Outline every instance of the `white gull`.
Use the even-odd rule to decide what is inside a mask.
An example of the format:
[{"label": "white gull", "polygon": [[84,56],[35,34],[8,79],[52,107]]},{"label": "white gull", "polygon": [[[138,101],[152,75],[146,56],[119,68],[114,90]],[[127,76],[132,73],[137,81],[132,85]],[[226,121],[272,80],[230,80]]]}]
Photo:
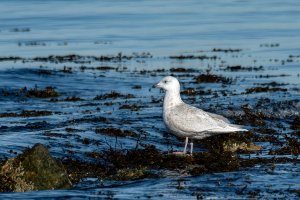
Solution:
[{"label": "white gull", "polygon": [[[188,140],[189,138],[194,139],[202,139],[214,135],[225,133],[244,131],[249,131],[245,129],[238,125],[230,124],[229,120],[222,116],[208,112],[202,110],[187,104],[183,102],[180,96],[180,83],[176,78],[171,76],[167,76],[160,81],[156,86],[156,87],[164,89],[166,92],[164,97],[163,110],[163,118],[166,125],[174,135],[185,138],[185,145],[184,149],[183,154],[186,154],[187,150]],[[193,149],[193,144],[194,143],[190,142],[190,152],[192,155]]]}]

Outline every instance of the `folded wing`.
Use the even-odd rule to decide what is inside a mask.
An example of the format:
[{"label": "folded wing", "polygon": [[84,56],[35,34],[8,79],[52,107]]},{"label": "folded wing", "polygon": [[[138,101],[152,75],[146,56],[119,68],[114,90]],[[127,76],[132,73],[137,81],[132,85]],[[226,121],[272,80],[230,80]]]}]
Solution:
[{"label": "folded wing", "polygon": [[170,120],[173,126],[177,129],[184,132],[195,133],[196,138],[197,132],[202,138],[203,133],[222,133],[240,131],[247,131],[246,129],[242,129],[237,125],[230,124],[229,120],[222,116],[204,111],[195,107],[182,103],[182,104],[171,109],[170,114]]}]

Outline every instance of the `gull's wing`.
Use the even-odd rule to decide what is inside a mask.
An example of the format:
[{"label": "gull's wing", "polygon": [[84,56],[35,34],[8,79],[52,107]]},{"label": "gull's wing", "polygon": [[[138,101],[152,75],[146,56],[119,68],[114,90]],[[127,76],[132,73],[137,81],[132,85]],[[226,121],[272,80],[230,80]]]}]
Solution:
[{"label": "gull's wing", "polygon": [[224,121],[226,123],[230,124],[230,121],[226,118],[220,115],[208,112],[206,112],[208,115],[215,119]]},{"label": "gull's wing", "polygon": [[229,122],[225,117],[215,114],[206,112],[202,110],[192,106],[183,103],[179,105],[172,108],[169,113],[168,119],[174,128],[180,131],[194,133],[197,135],[197,133],[210,132],[220,133],[224,132],[244,131],[240,128],[238,126],[227,123]]}]

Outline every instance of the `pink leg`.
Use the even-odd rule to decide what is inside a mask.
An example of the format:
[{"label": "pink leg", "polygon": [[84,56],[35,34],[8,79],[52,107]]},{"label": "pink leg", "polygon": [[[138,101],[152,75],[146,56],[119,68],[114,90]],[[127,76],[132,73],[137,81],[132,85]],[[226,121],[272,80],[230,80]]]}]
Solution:
[{"label": "pink leg", "polygon": [[190,150],[190,155],[192,155],[193,151],[193,142],[191,142],[190,145],[191,149]]},{"label": "pink leg", "polygon": [[188,142],[188,137],[186,137],[184,150],[183,153],[184,154],[186,154]]}]

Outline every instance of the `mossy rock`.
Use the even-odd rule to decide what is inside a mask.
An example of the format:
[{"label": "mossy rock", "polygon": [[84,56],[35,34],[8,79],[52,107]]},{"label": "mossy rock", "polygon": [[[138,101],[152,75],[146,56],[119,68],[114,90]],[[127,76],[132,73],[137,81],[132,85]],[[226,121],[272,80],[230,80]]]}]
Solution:
[{"label": "mossy rock", "polygon": [[132,169],[128,168],[125,168],[117,170],[117,173],[110,177],[114,180],[118,180],[122,181],[133,180],[145,178],[147,175],[147,173],[144,168],[138,169],[136,168]]},{"label": "mossy rock", "polygon": [[7,160],[2,166],[0,170],[0,191],[4,192],[9,191],[21,192],[34,190],[57,189],[65,189],[71,187],[71,183],[65,170],[63,166],[60,161],[55,160],[49,153],[46,147],[41,144],[35,144],[32,148],[27,150],[22,154],[14,158]]},{"label": "mossy rock", "polygon": [[248,143],[242,142],[232,141],[228,140],[230,141],[226,141],[223,143],[223,147],[224,151],[226,151],[235,152],[239,150],[242,151],[249,152],[258,151],[262,150],[262,147],[257,145],[253,143]]},{"label": "mossy rock", "polygon": [[218,135],[203,139],[203,140],[199,141],[206,146],[209,152],[214,153],[221,153],[225,151],[232,152],[253,152],[262,150],[262,147],[255,144],[251,142],[251,138],[253,137],[253,133],[251,132],[247,132],[242,134],[238,133],[231,133]]}]

